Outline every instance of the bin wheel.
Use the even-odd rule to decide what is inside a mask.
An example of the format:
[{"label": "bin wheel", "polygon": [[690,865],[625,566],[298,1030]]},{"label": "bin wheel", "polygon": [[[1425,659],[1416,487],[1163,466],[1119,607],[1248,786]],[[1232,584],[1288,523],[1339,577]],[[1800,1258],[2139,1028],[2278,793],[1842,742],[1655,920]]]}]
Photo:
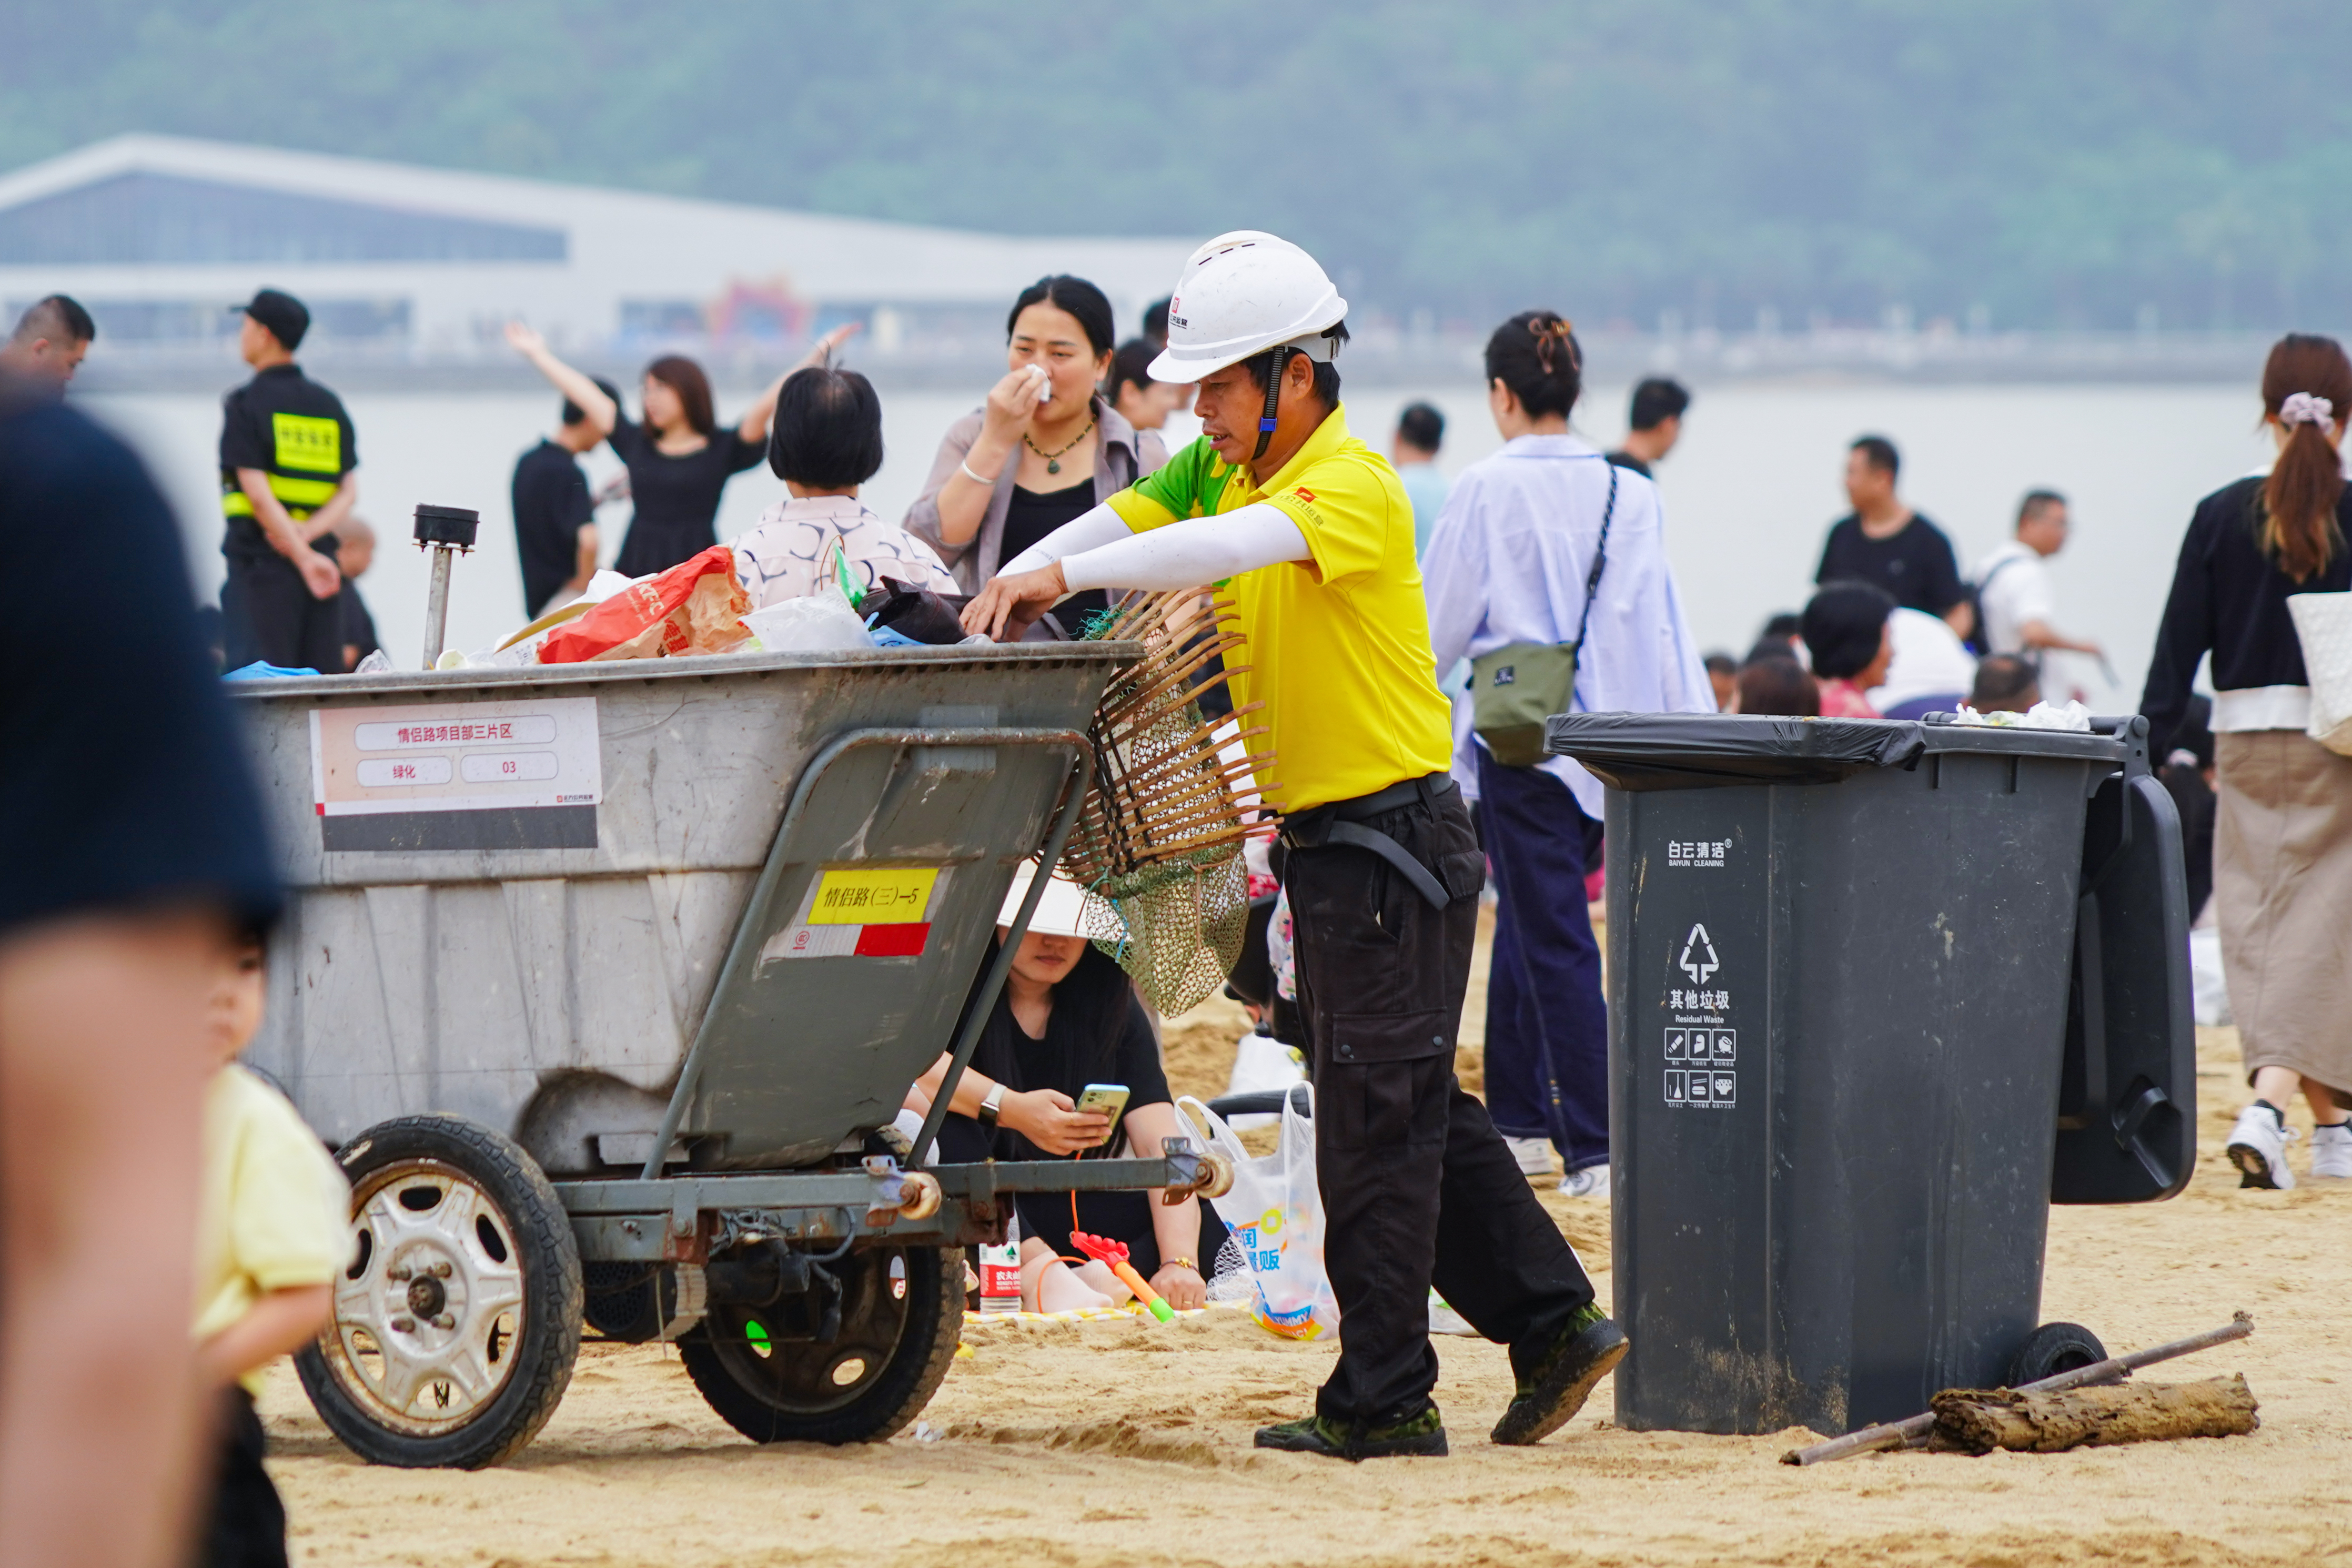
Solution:
[{"label": "bin wheel", "polygon": [[799,1441],[836,1445],[885,1439],[914,1419],[942,1383],[961,1340],[964,1254],[958,1249],[882,1247],[853,1253],[827,1268],[839,1281],[838,1328],[828,1342],[814,1333],[831,1313],[832,1292],[820,1291],[769,1307],[719,1305],[679,1344],[682,1364],[709,1404],[730,1426],[759,1443]]},{"label": "bin wheel", "polygon": [[2035,1330],[2014,1354],[2010,1364],[2007,1386],[2013,1388],[2108,1359],[2108,1352],[2095,1334],[2079,1324],[2061,1322],[2044,1324]]},{"label": "bin wheel", "polygon": [[356,1255],[336,1284],[334,1321],[296,1360],[300,1379],[321,1418],[341,1441],[370,1462],[408,1468],[479,1468],[501,1462],[528,1444],[551,1415],[568,1385],[582,1337],[583,1273],[571,1224],[547,1178],[522,1148],[495,1132],[457,1117],[426,1114],[380,1123],[337,1154],[352,1186]]}]

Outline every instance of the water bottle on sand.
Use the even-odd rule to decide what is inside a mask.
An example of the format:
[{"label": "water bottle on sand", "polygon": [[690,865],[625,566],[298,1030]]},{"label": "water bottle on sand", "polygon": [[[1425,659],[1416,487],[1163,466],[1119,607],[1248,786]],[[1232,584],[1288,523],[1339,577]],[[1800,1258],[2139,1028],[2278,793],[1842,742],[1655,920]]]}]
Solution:
[{"label": "water bottle on sand", "polygon": [[1017,1213],[1008,1219],[1005,1241],[1001,1245],[982,1244],[980,1250],[980,1311],[984,1314],[1017,1312],[1021,1309],[1020,1237]]}]

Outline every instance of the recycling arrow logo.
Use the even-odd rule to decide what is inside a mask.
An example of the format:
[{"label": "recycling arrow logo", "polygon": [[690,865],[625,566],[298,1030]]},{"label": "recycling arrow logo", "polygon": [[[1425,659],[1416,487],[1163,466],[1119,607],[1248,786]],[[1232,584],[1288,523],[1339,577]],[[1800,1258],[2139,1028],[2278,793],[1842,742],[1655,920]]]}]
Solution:
[{"label": "recycling arrow logo", "polygon": [[1709,977],[1720,968],[1719,960],[1703,924],[1695,924],[1687,936],[1679,965],[1695,984],[1704,984]]}]

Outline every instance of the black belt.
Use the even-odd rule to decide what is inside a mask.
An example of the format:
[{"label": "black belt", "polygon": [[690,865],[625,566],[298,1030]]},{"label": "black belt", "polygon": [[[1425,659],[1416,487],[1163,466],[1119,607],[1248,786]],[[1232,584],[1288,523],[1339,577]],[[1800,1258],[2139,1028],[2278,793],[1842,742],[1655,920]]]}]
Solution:
[{"label": "black belt", "polygon": [[1434,810],[1437,802],[1459,789],[1449,773],[1440,772],[1398,783],[1368,795],[1327,804],[1286,819],[1283,837],[1295,851],[1337,845],[1365,849],[1386,861],[1433,905],[1443,910],[1452,899],[1435,875],[1387,833],[1361,825],[1365,821],[1419,802]]}]

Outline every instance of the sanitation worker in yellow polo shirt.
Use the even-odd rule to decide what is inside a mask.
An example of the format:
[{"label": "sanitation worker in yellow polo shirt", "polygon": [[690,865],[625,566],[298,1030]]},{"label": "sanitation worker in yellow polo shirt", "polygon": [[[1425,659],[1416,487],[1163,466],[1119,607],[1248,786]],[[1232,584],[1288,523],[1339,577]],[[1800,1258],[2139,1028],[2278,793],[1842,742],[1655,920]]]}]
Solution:
[{"label": "sanitation worker in yellow polo shirt", "polygon": [[1570,1418],[1628,1345],[1477,1101],[1460,1090],[1452,1068],[1484,868],[1468,810],[1446,771],[1452,746],[1446,703],[1435,682],[1409,501],[1389,463],[1348,434],[1335,365],[1346,307],[1311,256],[1273,235],[1246,231],[1213,239],[1189,260],[1172,293],[1168,349],[1150,370],[1154,380],[1196,382],[1203,435],[1160,470],[1075,520],[1010,563],[966,608],[966,627],[1013,639],[1055,601],[1086,588],[1171,590],[1231,580],[1249,649],[1236,700],[1263,702],[1274,763],[1265,789],[1284,813],[1282,874],[1291,897],[1300,999],[1312,1043],[1318,1184],[1327,1211],[1326,1260],[1340,1311],[1340,1356],[1309,1417],[1260,1429],[1258,1446],[1352,1458],[1447,1452],[1425,1311],[1431,1283],[1481,1334],[1509,1345],[1519,1389],[1492,1432],[1496,1443],[1535,1443]]}]

